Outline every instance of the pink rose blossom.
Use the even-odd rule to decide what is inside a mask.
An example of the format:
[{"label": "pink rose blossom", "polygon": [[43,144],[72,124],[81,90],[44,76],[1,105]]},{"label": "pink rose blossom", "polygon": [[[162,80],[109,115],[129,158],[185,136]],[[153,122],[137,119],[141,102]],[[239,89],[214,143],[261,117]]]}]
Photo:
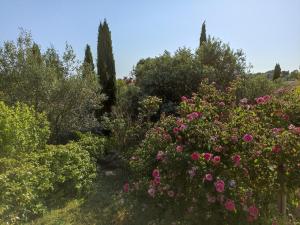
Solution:
[{"label": "pink rose blossom", "polygon": [[188,171],[189,174],[192,179],[196,174],[195,170],[192,169]]},{"label": "pink rose blossom", "polygon": [[167,193],[169,197],[174,197],[175,193],[173,192],[175,191],[169,190]]},{"label": "pink rose blossom", "polygon": [[218,106],[224,107],[225,105],[226,104],[222,101],[218,103],[220,105]]},{"label": "pink rose blossom", "polygon": [[233,200],[227,199],[225,203],[225,208],[229,211],[235,211],[235,204]]},{"label": "pink rose blossom", "polygon": [[216,146],[215,148],[214,146],[214,151],[219,152],[220,152],[224,149],[223,148],[222,146]]},{"label": "pink rose blossom", "polygon": [[181,99],[182,102],[185,102],[189,99],[185,96],[182,96]]},{"label": "pink rose blossom", "polygon": [[225,186],[225,184],[223,180],[219,180],[214,183],[214,184],[216,191],[220,193],[224,192]]},{"label": "pink rose blossom", "polygon": [[129,183],[126,182],[123,186],[123,191],[127,193],[128,191],[129,193]]},{"label": "pink rose blossom", "polygon": [[179,128],[178,127],[174,127],[176,128],[173,128],[173,133],[176,134],[179,132]]},{"label": "pink rose blossom", "polygon": [[192,153],[191,156],[192,160],[196,161],[197,160],[200,158],[200,153],[196,152]]},{"label": "pink rose blossom", "polygon": [[151,187],[151,188],[148,189],[148,193],[151,197],[155,197],[155,189]]},{"label": "pink rose blossom", "polygon": [[188,127],[184,124],[181,124],[179,128],[179,131],[182,131],[186,129]]},{"label": "pink rose blossom", "polygon": [[159,170],[158,169],[154,169],[152,173],[152,176],[155,177],[159,177],[160,175]]},{"label": "pink rose blossom", "polygon": [[188,113],[187,118],[190,122],[191,121],[198,118],[202,116],[202,113],[198,112],[193,112],[189,114]]},{"label": "pink rose blossom", "polygon": [[221,159],[221,157],[219,156],[214,156],[212,160],[213,164],[216,165],[220,163]]},{"label": "pink rose blossom", "polygon": [[213,179],[213,178],[212,174],[209,173],[205,175],[205,180],[210,181],[214,180]]},{"label": "pink rose blossom", "polygon": [[251,142],[253,140],[253,136],[250,134],[245,134],[243,138],[244,141],[247,142]]},{"label": "pink rose blossom", "polygon": [[154,184],[159,185],[160,183],[160,177],[156,176],[158,177],[154,177]]},{"label": "pink rose blossom", "polygon": [[275,145],[274,147],[273,145],[272,152],[274,153],[278,153],[282,150],[280,145]]},{"label": "pink rose blossom", "polygon": [[232,159],[235,165],[235,166],[239,166],[240,165],[241,157],[241,156],[237,154],[233,156],[232,155]]},{"label": "pink rose blossom", "polygon": [[211,159],[213,155],[214,154],[208,153],[204,153],[204,155],[203,155],[205,160],[207,161],[211,160]]},{"label": "pink rose blossom", "polygon": [[249,216],[253,218],[255,220],[256,220],[259,214],[259,212],[258,208],[254,205],[253,205],[249,207],[248,210]]},{"label": "pink rose blossom", "polygon": [[176,147],[176,152],[182,152],[183,150],[183,146],[179,145]]},{"label": "pink rose blossom", "polygon": [[158,151],[157,155],[156,156],[157,161],[158,160],[162,160],[163,159],[165,154],[164,153],[163,151]]}]

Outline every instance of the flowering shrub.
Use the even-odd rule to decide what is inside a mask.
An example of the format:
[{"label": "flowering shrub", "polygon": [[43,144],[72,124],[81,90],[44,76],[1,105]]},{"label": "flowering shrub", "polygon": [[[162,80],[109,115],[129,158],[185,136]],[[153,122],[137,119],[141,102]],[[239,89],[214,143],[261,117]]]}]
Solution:
[{"label": "flowering shrub", "polygon": [[172,116],[164,117],[147,133],[144,141],[136,151],[130,163],[136,175],[136,180],[126,186],[127,192],[139,193],[148,195],[153,201],[157,201],[162,209],[173,209],[179,215],[192,215],[194,221],[201,221],[205,224],[240,224],[244,220],[243,224],[248,222],[257,223],[264,217],[270,217],[271,204],[276,203],[277,196],[286,194],[288,190],[293,190],[300,186],[300,131],[299,124],[294,124],[300,114],[300,97],[292,91],[280,91],[271,96],[265,96],[252,100],[242,99],[239,103],[235,97],[235,91],[240,83],[236,82],[224,92],[218,91],[214,86],[203,83],[198,94],[194,94],[191,98],[183,97],[179,112],[181,117],[176,118]]}]

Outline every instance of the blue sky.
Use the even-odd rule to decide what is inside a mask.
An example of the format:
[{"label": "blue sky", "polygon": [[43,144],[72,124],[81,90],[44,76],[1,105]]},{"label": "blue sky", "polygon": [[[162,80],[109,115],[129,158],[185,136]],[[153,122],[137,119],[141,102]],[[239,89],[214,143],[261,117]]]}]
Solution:
[{"label": "blue sky", "polygon": [[186,47],[194,49],[198,46],[201,24],[205,19],[207,24],[207,33],[220,39],[235,49],[243,49],[246,54],[248,63],[253,65],[252,71],[265,71],[273,68],[275,63],[279,62],[283,70],[299,69],[300,65],[300,0],[168,0],[80,0],[0,0],[0,45],[6,40],[15,40],[18,35],[20,27],[31,31],[34,39],[44,49],[52,44],[62,53],[66,42],[72,45],[78,57],[82,60],[86,43],[91,45],[94,58],[96,57],[96,49],[97,31],[100,21],[106,18],[112,32],[113,47],[118,78],[127,75],[140,58],[157,56],[165,50],[173,52],[179,47]]}]

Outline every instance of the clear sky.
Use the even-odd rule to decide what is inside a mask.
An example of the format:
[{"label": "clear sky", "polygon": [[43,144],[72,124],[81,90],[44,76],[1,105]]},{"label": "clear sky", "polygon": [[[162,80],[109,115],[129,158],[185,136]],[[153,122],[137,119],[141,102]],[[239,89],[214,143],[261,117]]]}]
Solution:
[{"label": "clear sky", "polygon": [[116,64],[117,77],[127,76],[139,59],[146,57],[151,57],[159,55],[165,50],[173,52],[179,47],[185,46],[194,49],[198,46],[202,21],[206,20],[207,26],[207,34],[217,37],[235,49],[242,48],[247,56],[247,61],[253,65],[253,72],[272,70],[276,62],[280,62],[282,70],[290,70],[299,69],[300,65],[300,0],[167,0],[57,0],[0,0],[0,45],[6,40],[15,40],[18,35],[20,27],[31,31],[34,39],[44,49],[52,44],[62,53],[66,42],[72,45],[78,57],[82,60],[86,43],[91,45],[94,58],[96,57],[96,48],[97,32],[100,21],[106,18],[109,24],[112,34],[113,47]]}]

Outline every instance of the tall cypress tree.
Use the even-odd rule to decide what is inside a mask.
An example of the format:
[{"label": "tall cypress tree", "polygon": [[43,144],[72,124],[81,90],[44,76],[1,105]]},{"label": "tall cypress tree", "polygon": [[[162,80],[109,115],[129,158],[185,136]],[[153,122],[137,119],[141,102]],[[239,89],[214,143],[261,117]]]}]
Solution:
[{"label": "tall cypress tree", "polygon": [[112,108],[116,101],[116,77],[114,57],[113,55],[112,46],[111,33],[107,22],[105,21],[99,25],[98,33],[97,54],[97,73],[99,77],[99,81],[102,88],[102,93],[107,96],[107,100],[103,102],[104,106],[103,111],[101,114],[105,112],[110,113]]},{"label": "tall cypress tree", "polygon": [[201,31],[200,42],[200,48],[202,44],[207,41],[206,34],[206,27],[205,20],[202,25]]},{"label": "tall cypress tree", "polygon": [[84,78],[87,74],[89,74],[94,71],[94,64],[91,50],[89,45],[87,43],[85,51],[85,55],[83,65],[83,74]]},{"label": "tall cypress tree", "polygon": [[279,64],[277,63],[275,66],[273,76],[273,80],[275,80],[279,78],[281,74],[281,68]]}]

